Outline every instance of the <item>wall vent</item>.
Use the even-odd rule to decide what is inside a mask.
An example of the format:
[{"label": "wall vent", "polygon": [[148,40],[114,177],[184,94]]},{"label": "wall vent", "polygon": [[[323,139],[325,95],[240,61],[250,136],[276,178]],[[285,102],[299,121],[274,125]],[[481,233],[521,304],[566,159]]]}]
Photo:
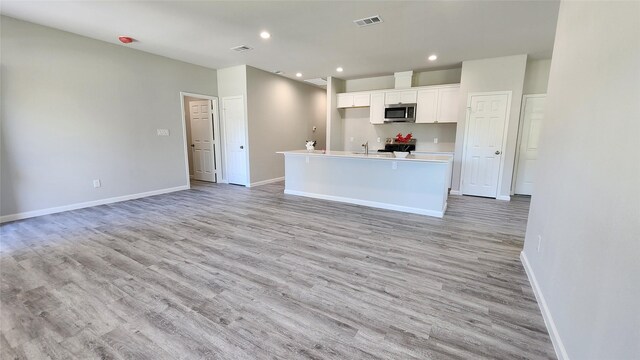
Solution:
[{"label": "wall vent", "polygon": [[325,78],[316,78],[312,79],[308,79],[304,80],[306,82],[319,86],[327,86],[327,82]]},{"label": "wall vent", "polygon": [[362,27],[377,24],[383,22],[380,16],[378,15],[376,15],[374,16],[352,21],[360,27]]},{"label": "wall vent", "polygon": [[237,46],[230,49],[235,51],[242,52],[252,50],[252,48],[248,46],[244,45],[240,45],[242,46]]}]

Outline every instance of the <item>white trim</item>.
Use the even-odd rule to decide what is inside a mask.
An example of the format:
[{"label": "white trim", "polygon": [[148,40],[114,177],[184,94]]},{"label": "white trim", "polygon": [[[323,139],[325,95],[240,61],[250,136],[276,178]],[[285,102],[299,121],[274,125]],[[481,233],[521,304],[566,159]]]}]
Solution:
[{"label": "white trim", "polygon": [[468,93],[466,112],[464,137],[463,140],[463,150],[461,164],[460,187],[460,192],[464,195],[464,171],[466,162],[468,134],[469,130],[469,124],[471,101],[473,96],[507,95],[507,102],[505,122],[505,126],[503,130],[502,153],[501,155],[499,172],[498,177],[498,182],[496,192],[496,198],[499,196],[502,184],[505,162],[505,153],[508,135],[508,126],[511,113],[512,91],[494,91],[490,92],[474,92]]},{"label": "white trim", "polygon": [[192,93],[180,91],[180,95],[182,115],[183,139],[185,146],[185,161],[187,176],[187,183],[190,184],[190,180],[194,177],[189,174],[188,154],[189,148],[189,144],[187,144],[186,123],[186,115],[184,106],[185,96],[198,98],[212,101],[212,113],[214,117],[213,122],[213,128],[214,134],[218,134],[218,138],[214,140],[215,163],[219,166],[215,168],[214,166],[216,175],[216,182],[221,183],[226,183],[226,180],[222,176],[224,172],[221,159],[221,150],[222,146],[221,142],[223,137],[220,131],[220,125],[219,104],[218,97],[214,96]]},{"label": "white trim", "polygon": [[286,179],[284,177],[281,177],[277,178],[269,179],[252,183],[251,183],[246,187],[255,187],[278,182],[283,181]]},{"label": "white trim", "polygon": [[519,118],[518,127],[518,133],[517,137],[515,158],[514,165],[513,175],[511,187],[511,195],[514,195],[516,186],[519,163],[520,153],[521,149],[520,149],[522,141],[523,129],[524,115],[527,99],[532,98],[546,98],[546,92],[541,94],[527,94],[523,95],[522,100]]},{"label": "white trim", "polygon": [[397,211],[417,214],[431,216],[441,218],[443,217],[447,207],[447,203],[445,203],[442,211],[428,210],[417,208],[409,207],[377,202],[345,197],[320,194],[313,193],[293,190],[288,190],[284,189],[285,194],[308,197],[318,199],[340,202],[353,204],[378,208]]},{"label": "white trim", "polygon": [[449,194],[452,195],[459,196],[463,195],[462,194],[461,190],[450,190]]},{"label": "white trim", "polygon": [[552,316],[537,280],[524,251],[520,252],[520,258],[530,283],[543,317],[547,329],[553,345],[556,355],[559,360],[569,360],[569,358]]},{"label": "white trim", "polygon": [[183,185],[176,187],[168,188],[133,194],[97,200],[73,204],[50,208],[25,212],[1,216],[0,217],[0,223],[40,216],[56,213],[101,205],[130,200],[162,194],[191,189],[189,185]]},{"label": "white trim", "polygon": [[498,200],[509,201],[511,200],[511,197],[508,195],[499,195],[495,198]]}]

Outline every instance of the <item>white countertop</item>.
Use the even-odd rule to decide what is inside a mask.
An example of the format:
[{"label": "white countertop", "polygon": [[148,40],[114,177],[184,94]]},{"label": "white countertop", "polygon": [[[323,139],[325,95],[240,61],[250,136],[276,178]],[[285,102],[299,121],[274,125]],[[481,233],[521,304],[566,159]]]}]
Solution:
[{"label": "white countertop", "polygon": [[390,160],[397,161],[411,161],[426,162],[447,163],[451,161],[451,156],[443,154],[444,155],[415,155],[411,154],[404,158],[395,158],[392,153],[385,153],[371,152],[367,155],[363,153],[348,151],[326,151],[324,152],[320,150],[311,151],[303,150],[294,150],[292,151],[288,151],[276,152],[280,154],[291,155],[302,155],[328,157],[336,157],[360,159]]}]

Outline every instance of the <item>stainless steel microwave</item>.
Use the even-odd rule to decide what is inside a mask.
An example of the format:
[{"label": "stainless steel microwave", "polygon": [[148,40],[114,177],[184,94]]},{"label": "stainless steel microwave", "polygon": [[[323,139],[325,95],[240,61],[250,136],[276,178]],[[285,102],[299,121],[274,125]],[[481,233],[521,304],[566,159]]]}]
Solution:
[{"label": "stainless steel microwave", "polygon": [[397,122],[415,122],[416,110],[416,104],[395,104],[393,105],[387,105],[385,108],[384,120],[386,123]]}]

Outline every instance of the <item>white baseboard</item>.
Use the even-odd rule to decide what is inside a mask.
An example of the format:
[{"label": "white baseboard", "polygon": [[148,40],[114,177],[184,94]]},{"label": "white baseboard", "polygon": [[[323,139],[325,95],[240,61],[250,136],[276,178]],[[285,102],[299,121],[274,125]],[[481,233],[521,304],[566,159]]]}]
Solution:
[{"label": "white baseboard", "polygon": [[462,192],[459,190],[455,190],[451,189],[449,194],[452,195],[462,195]]},{"label": "white baseboard", "polygon": [[510,196],[508,195],[498,195],[496,199],[498,200],[509,201],[510,201]]},{"label": "white baseboard", "polygon": [[293,190],[288,190],[284,189],[285,194],[301,196],[325,200],[347,203],[372,207],[398,211],[442,218],[447,206],[446,201],[442,211],[430,210],[383,203],[351,198],[305,192]]},{"label": "white baseboard", "polygon": [[286,179],[283,177],[278,177],[280,178],[275,178],[261,181],[252,183],[246,186],[248,187],[254,187],[269,184],[277,182],[283,181]]},{"label": "white baseboard", "polygon": [[135,199],[190,189],[190,185],[185,185],[176,187],[157,190],[146,192],[127,195],[73,204],[50,208],[0,216],[0,223],[40,216],[89,207],[107,204]]},{"label": "white baseboard", "polygon": [[559,334],[551,314],[532,269],[524,251],[521,251],[520,258],[530,283],[539,306],[547,329],[553,345],[556,355],[559,360],[570,360]]}]

